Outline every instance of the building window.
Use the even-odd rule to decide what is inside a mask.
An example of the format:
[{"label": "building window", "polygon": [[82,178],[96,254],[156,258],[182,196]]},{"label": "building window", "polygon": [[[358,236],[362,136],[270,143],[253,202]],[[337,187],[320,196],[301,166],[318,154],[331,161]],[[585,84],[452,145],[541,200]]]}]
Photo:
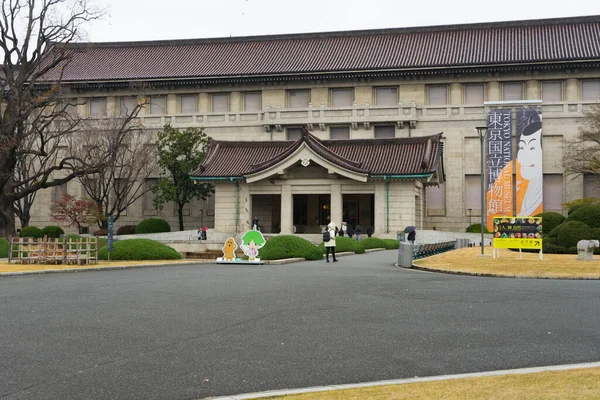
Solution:
[{"label": "building window", "polygon": [[287,128],[287,140],[290,140],[295,141],[300,139],[302,135],[301,130],[301,128],[297,127],[291,127]]},{"label": "building window", "polygon": [[584,174],[583,179],[584,198],[595,198],[600,199],[600,180],[598,176],[594,174]]},{"label": "building window", "polygon": [[353,105],[354,99],[354,89],[350,88],[346,88],[342,89],[330,89],[330,103],[332,107],[349,107]]},{"label": "building window", "polygon": [[167,108],[167,101],[166,96],[152,96],[150,99],[150,114],[153,115],[162,115],[166,114]]},{"label": "building window", "polygon": [[464,87],[465,100],[465,104],[472,105],[479,105],[483,104],[484,100],[484,84],[465,84]]},{"label": "building window", "polygon": [[230,108],[229,93],[216,93],[211,95],[211,111],[214,113],[221,113],[228,112]]},{"label": "building window", "polygon": [[448,105],[448,87],[445,85],[435,85],[433,86],[427,86],[427,95],[428,105]]},{"label": "building window", "polygon": [[143,208],[143,213],[146,215],[152,214],[153,215],[157,214],[153,204],[154,194],[151,189],[158,183],[158,179],[154,178],[149,178],[145,180],[145,188],[146,192],[144,194],[142,198]]},{"label": "building window", "polygon": [[556,81],[546,81],[542,83],[542,98],[543,102],[561,102],[563,99],[563,87],[562,82]]},{"label": "building window", "polygon": [[107,105],[106,98],[94,98],[90,99],[90,116],[95,117],[102,117],[107,115]]},{"label": "building window", "polygon": [[262,97],[261,92],[249,92],[247,93],[243,93],[243,107],[244,111],[251,112],[256,112],[262,110]]},{"label": "building window", "polygon": [[481,175],[465,175],[465,209],[468,211],[470,208],[472,211],[472,216],[481,216]]},{"label": "building window", "polygon": [[289,108],[307,108],[310,103],[310,90],[288,90],[288,104]]},{"label": "building window", "polygon": [[198,95],[180,95],[180,114],[197,114],[198,110]]},{"label": "building window", "polygon": [[65,184],[54,186],[53,195],[53,201],[56,202],[60,201],[63,197],[64,195],[68,193],[67,189],[67,185],[65,182]]},{"label": "building window", "polygon": [[393,125],[376,125],[374,128],[374,136],[376,139],[385,138],[394,138],[395,136],[395,126]]},{"label": "building window", "polygon": [[430,186],[426,188],[427,216],[445,216],[446,200],[446,186],[444,182],[438,186]]},{"label": "building window", "polygon": [[[60,106],[64,113],[72,117],[78,116],[79,114],[77,106],[78,103],[77,98],[68,98],[61,100]],[[6,109],[6,105],[4,102],[2,105],[2,111],[3,113]]]},{"label": "building window", "polygon": [[136,97],[121,97],[120,100],[120,115],[123,116],[127,116],[131,115],[134,111],[137,105],[137,101]]},{"label": "building window", "polygon": [[583,80],[582,83],[582,100],[587,101],[596,101],[600,100],[600,80]]},{"label": "building window", "polygon": [[375,104],[378,106],[398,106],[398,87],[380,87],[374,89],[375,95]]},{"label": "building window", "polygon": [[350,137],[350,127],[348,126],[337,126],[335,127],[330,127],[330,137],[331,139],[336,140],[349,139]]},{"label": "building window", "polygon": [[563,174],[544,174],[543,179],[543,210],[546,211],[562,212],[563,194]]},{"label": "building window", "polygon": [[523,83],[503,83],[502,88],[502,95],[504,101],[516,101],[523,100]]}]

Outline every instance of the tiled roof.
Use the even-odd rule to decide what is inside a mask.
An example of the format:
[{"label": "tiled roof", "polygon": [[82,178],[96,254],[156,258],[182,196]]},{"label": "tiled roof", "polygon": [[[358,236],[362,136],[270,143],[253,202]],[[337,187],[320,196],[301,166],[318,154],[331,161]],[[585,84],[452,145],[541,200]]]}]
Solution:
[{"label": "tiled roof", "polygon": [[437,173],[443,182],[443,157],[441,149],[441,133],[430,136],[407,138],[340,140],[320,140],[305,131],[298,141],[265,141],[261,142],[219,141],[211,140],[205,163],[192,176],[207,178],[218,178],[241,177],[259,172],[283,161],[303,144],[328,161],[347,170],[370,175],[408,175]]},{"label": "tiled roof", "polygon": [[[361,71],[403,70],[525,64],[552,62],[600,60],[600,16],[542,20],[359,31],[325,33],[148,42],[96,43],[80,43],[67,45],[73,52],[73,60],[64,70],[63,81],[94,81],[148,79],[168,79],[268,76],[291,74]],[[55,75],[49,74],[47,79],[56,79],[59,72],[57,68]]]}]

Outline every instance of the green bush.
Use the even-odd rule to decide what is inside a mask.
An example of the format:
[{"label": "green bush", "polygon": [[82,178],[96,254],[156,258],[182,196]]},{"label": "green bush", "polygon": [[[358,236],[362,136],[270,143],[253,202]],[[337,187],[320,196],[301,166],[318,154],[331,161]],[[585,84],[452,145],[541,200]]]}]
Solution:
[{"label": "green bush", "polygon": [[578,241],[583,240],[592,239],[593,230],[589,226],[582,222],[576,221],[570,221],[564,223],[560,225],[556,228],[554,228],[558,230],[556,238],[556,244],[563,247],[567,248],[572,247],[576,247]]},{"label": "green bush", "polygon": [[577,204],[570,206],[567,213],[569,217],[573,212],[574,212],[580,208],[587,205],[588,204],[582,203],[578,203],[580,204]]},{"label": "green bush", "polygon": [[23,228],[22,228],[19,234],[19,237],[26,237],[41,238],[45,235],[43,235],[43,231],[39,228],[34,226],[28,226]]},{"label": "green bush", "polygon": [[564,247],[559,245],[548,243],[544,241],[543,244],[543,252],[549,254],[566,254],[568,250]]},{"label": "green bush", "polygon": [[[481,224],[477,223],[475,224],[473,224],[466,228],[465,232],[477,233],[481,233]],[[485,233],[490,233],[486,226],[484,232]]]},{"label": "green bush", "polygon": [[382,239],[371,237],[372,238],[367,238],[360,241],[362,242],[360,242],[365,249],[386,248],[387,248],[386,242]]},{"label": "green bush", "polygon": [[[361,254],[365,253],[365,247],[361,243],[354,239],[347,237],[343,236],[337,236],[336,239],[336,252],[353,252],[357,254]],[[325,253],[325,247],[323,242],[319,246],[322,252]]]},{"label": "green bush", "polygon": [[578,221],[583,223],[593,228],[600,228],[600,205],[592,204],[587,205],[583,205],[571,213],[565,221]]},{"label": "green bush", "polygon": [[399,241],[395,239],[382,239],[384,242],[386,246],[385,248],[389,250],[398,250],[399,248]]},{"label": "green bush", "polygon": [[541,212],[543,213],[536,214],[535,217],[542,217],[542,222],[543,234],[548,234],[557,226],[564,222],[565,218],[562,214],[555,212]]},{"label": "green bush", "polygon": [[259,251],[259,258],[265,260],[273,260],[291,258],[304,258],[307,260],[319,260],[323,258],[323,254],[319,248],[307,240],[297,236],[289,235],[278,235],[268,240],[264,246]]},{"label": "green bush", "polygon": [[46,226],[41,230],[43,235],[41,237],[46,236],[49,238],[58,238],[62,235],[64,235],[64,230],[61,228],[57,226]]},{"label": "green bush", "polygon": [[[110,254],[111,260],[168,260],[181,259],[182,257],[176,250],[166,245],[159,242],[147,239],[128,239],[130,240],[115,241],[113,244],[113,250]],[[102,246],[98,252],[98,258],[104,260],[108,259],[108,250],[107,246]]]},{"label": "green bush", "polygon": [[159,218],[150,218],[145,220],[144,220],[137,224],[135,232],[137,234],[154,233],[171,232],[170,226],[166,220]]},{"label": "green bush", "polygon": [[9,245],[7,240],[2,238],[0,238],[0,258],[8,258],[8,249]]},{"label": "green bush", "polygon": [[116,234],[118,235],[122,235],[135,234],[136,232],[136,226],[134,225],[125,225],[118,228]]}]

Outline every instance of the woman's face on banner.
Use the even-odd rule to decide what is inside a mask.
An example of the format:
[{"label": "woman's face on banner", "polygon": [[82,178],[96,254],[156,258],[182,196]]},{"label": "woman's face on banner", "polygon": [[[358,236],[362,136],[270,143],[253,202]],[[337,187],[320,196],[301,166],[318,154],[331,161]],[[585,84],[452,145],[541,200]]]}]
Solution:
[{"label": "woman's face on banner", "polygon": [[541,129],[530,135],[526,136],[522,135],[519,142],[519,146],[517,158],[521,166],[521,176],[525,179],[529,180],[542,177],[542,158],[541,135]]}]

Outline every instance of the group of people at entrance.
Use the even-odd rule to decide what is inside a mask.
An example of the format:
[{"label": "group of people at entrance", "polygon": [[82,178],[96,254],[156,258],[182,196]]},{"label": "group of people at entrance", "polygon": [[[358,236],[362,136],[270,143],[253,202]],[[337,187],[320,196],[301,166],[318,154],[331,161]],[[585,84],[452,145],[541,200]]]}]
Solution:
[{"label": "group of people at entrance", "polygon": [[[330,222],[327,226],[325,231],[323,235],[323,239],[325,247],[326,253],[326,262],[329,262],[329,255],[331,252],[332,256],[333,262],[337,262],[335,255],[335,250],[336,244],[335,240],[336,236],[347,236],[351,239],[356,234],[356,240],[359,241],[362,233],[362,228],[359,223],[353,228],[345,222],[342,223],[342,227],[340,228],[337,227],[334,222]],[[369,225],[366,230],[368,237],[371,237],[372,233],[372,229]]]}]

